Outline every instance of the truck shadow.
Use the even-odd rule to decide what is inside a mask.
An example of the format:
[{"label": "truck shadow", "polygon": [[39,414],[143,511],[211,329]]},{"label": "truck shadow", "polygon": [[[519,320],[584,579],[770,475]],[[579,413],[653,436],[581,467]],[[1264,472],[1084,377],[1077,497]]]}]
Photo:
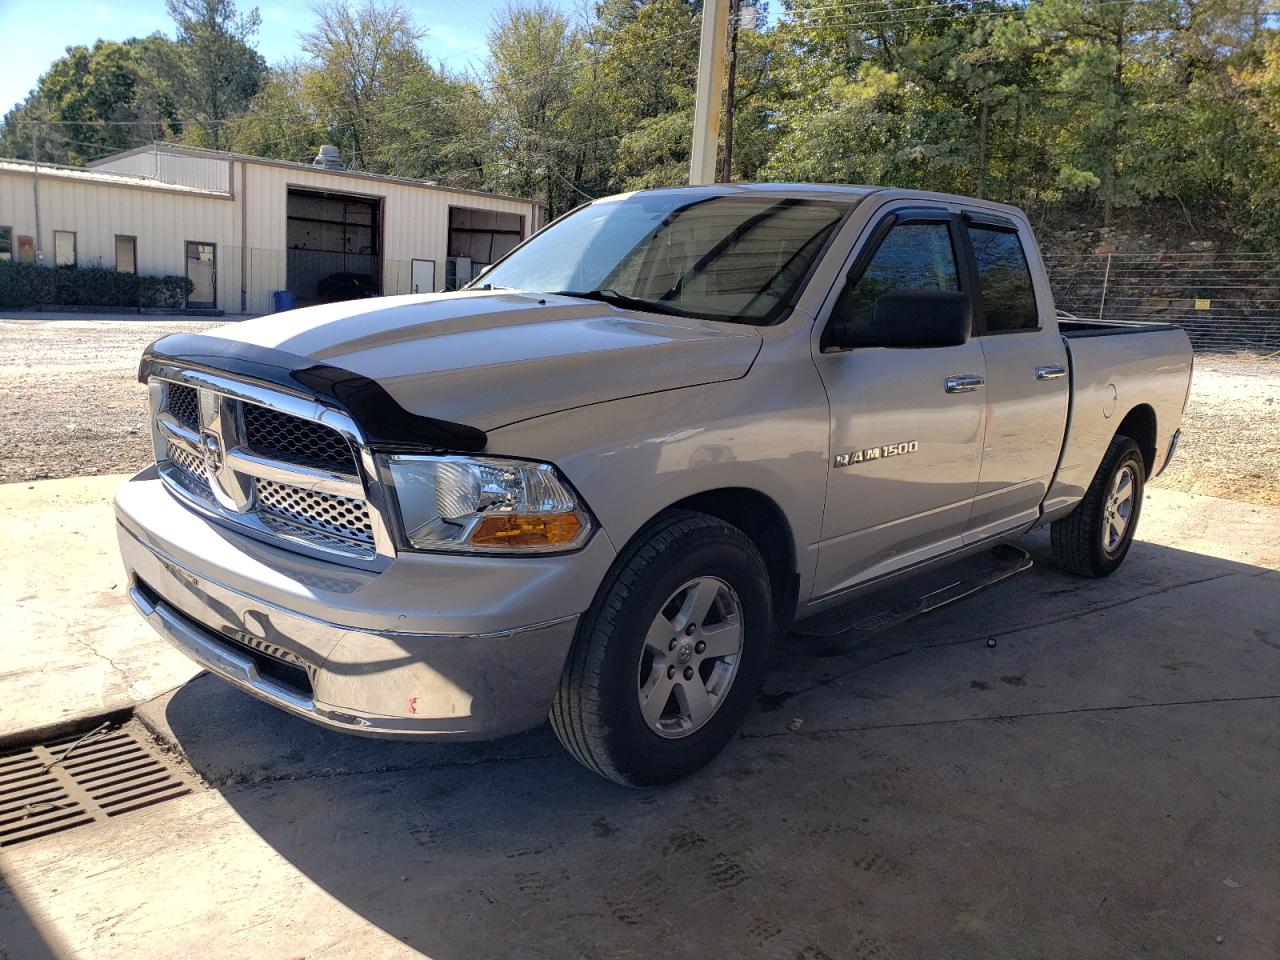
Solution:
[{"label": "truck shadow", "polygon": [[[1055,941],[1076,955],[1211,953],[1214,932],[1227,926],[1239,956],[1270,947],[1271,902],[1280,872],[1256,838],[1274,834],[1276,705],[1280,698],[1280,572],[1140,542],[1123,571],[1105,582],[1070,579],[1052,568],[1043,536],[1023,538],[1038,563],[1027,575],[871,638],[789,636],[777,645],[760,701],[741,734],[709,769],[668,789],[632,792],[600,780],[567,759],[547,727],[499,743],[440,745],[361,740],[321,730],[257,702],[206,676],[175,694],[165,716],[179,747],[257,835],[329,895],[382,932],[432,958],[587,956],[724,956],[847,957],[1038,954]],[[325,928],[313,945],[300,933],[298,955],[337,938],[359,955],[378,955],[376,931],[286,909],[302,930]],[[1188,948],[1188,930],[1208,943]]]}]

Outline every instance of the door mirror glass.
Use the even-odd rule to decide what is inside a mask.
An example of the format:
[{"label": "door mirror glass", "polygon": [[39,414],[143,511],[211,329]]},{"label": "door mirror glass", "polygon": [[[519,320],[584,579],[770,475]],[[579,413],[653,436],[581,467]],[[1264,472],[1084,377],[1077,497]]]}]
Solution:
[{"label": "door mirror glass", "polygon": [[971,298],[966,294],[953,291],[919,290],[894,290],[877,297],[871,323],[857,328],[845,328],[846,341],[831,344],[842,348],[871,347],[926,348],[964,345],[970,338],[972,325]]}]

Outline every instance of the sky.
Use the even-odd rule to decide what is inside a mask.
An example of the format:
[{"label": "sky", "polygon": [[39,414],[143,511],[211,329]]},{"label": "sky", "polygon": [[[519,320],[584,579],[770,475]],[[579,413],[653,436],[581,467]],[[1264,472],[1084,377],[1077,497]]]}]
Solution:
[{"label": "sky", "polygon": [[[173,26],[166,13],[163,0],[0,0],[0,92],[0,116],[27,96],[39,78],[69,45],[91,45],[97,39],[122,40],[161,31],[173,37]],[[433,62],[443,60],[451,70],[480,64],[484,56],[485,35],[492,15],[505,5],[506,0],[401,0],[430,31],[423,50]],[[269,64],[298,53],[298,33],[307,31],[314,22],[309,0],[263,0],[257,5],[263,19],[256,46]],[[251,9],[254,3],[238,0],[240,10]]]}]

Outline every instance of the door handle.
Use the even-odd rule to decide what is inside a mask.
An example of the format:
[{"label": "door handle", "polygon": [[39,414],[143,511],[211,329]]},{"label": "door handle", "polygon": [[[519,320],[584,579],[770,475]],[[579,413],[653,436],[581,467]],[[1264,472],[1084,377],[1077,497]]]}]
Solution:
[{"label": "door handle", "polygon": [[982,376],[971,375],[955,375],[947,377],[944,381],[944,389],[949,394],[974,392],[986,382]]},{"label": "door handle", "polygon": [[1060,378],[1066,375],[1066,368],[1060,364],[1051,364],[1037,367],[1035,374],[1037,380],[1052,380]]}]

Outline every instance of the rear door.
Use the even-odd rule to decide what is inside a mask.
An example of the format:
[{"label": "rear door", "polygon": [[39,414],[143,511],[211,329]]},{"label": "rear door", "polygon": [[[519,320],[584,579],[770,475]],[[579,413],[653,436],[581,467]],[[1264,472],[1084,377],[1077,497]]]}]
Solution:
[{"label": "rear door", "polygon": [[973,542],[1035,521],[1057,464],[1065,432],[1070,393],[1067,353],[1052,313],[1052,298],[1042,272],[1032,272],[1031,263],[1039,263],[1039,254],[1025,226],[991,213],[972,211],[962,215],[963,244],[975,279],[975,332],[986,362],[985,429],[980,477],[972,512],[965,530],[965,542]]},{"label": "rear door", "polygon": [[[830,401],[832,457],[814,597],[831,594],[959,546],[979,477],[984,410],[984,354],[978,341],[956,346],[908,349],[873,347],[820,352],[814,357]],[[839,295],[819,319],[824,327],[832,314],[869,320],[877,297],[891,290],[966,290],[958,222],[947,209],[913,206],[887,212],[852,258]]]}]

